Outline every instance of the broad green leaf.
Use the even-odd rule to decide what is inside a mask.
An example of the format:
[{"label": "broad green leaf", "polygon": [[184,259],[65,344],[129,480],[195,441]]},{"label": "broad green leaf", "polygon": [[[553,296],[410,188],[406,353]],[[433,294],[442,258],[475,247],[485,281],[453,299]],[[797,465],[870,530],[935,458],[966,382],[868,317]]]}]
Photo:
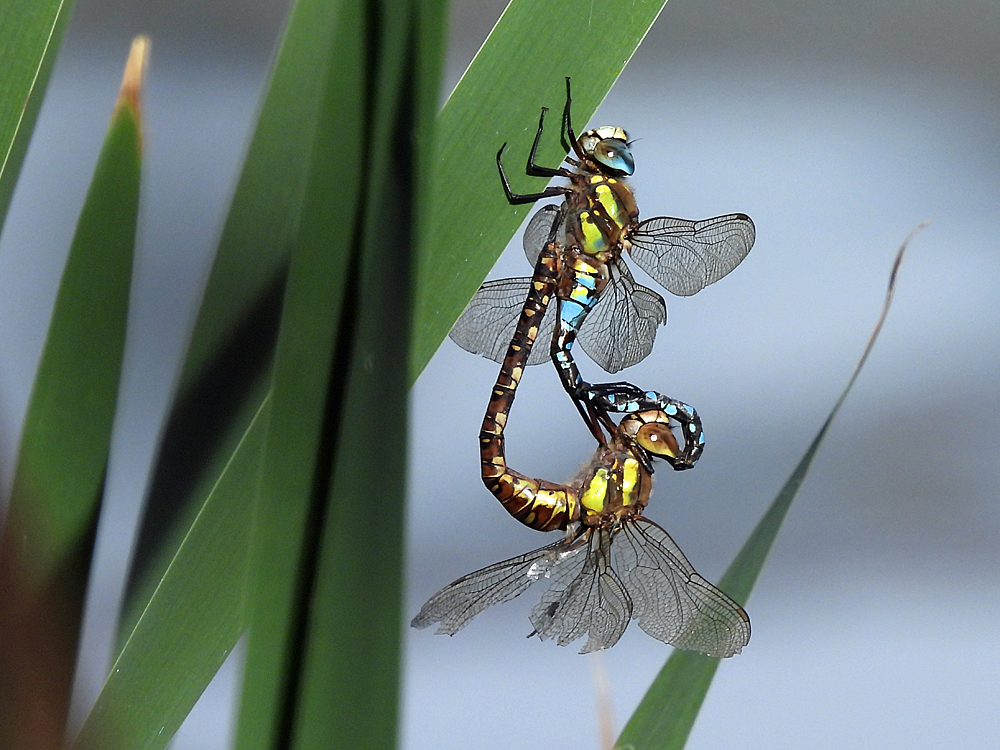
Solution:
[{"label": "broad green leaf", "polygon": [[501,144],[506,142],[505,163],[515,191],[534,192],[545,187],[545,179],[524,177],[523,167],[536,131],[541,106],[551,108],[538,162],[555,166],[565,155],[559,144],[559,123],[565,99],[565,77],[572,77],[574,126],[579,133],[632,55],[663,7],[666,0],[633,0],[626,8],[584,0],[513,0],[439,115],[432,161],[429,209],[425,216],[416,272],[412,353],[410,362],[411,382],[422,371],[532,206],[513,207],[507,204],[497,173],[495,156]]},{"label": "broad green leaf", "polygon": [[[615,746],[619,750],[668,750],[684,746],[719,663],[719,659],[677,650],[673,652],[631,717]],[[767,558],[790,506],[804,480],[813,460],[828,429],[855,382],[879,334],[891,304],[899,267],[908,244],[921,225],[908,236],[897,253],[893,265],[883,309],[861,357],[845,388],[802,458],[720,581],[718,586],[737,601],[746,603]]]},{"label": "broad green leaf", "polygon": [[40,721],[33,731],[52,732],[57,746],[65,719],[85,591],[102,492],[124,346],[140,185],[141,139],[138,99],[147,42],[141,37],[134,43],[121,90],[67,258],[27,412],[6,522],[0,542],[0,673],[5,674],[0,702],[0,747],[20,747],[19,733],[29,730],[25,722]]},{"label": "broad green leaf", "polygon": [[0,232],[2,230],[7,211],[49,76],[73,4],[72,0],[5,0],[0,7]]}]

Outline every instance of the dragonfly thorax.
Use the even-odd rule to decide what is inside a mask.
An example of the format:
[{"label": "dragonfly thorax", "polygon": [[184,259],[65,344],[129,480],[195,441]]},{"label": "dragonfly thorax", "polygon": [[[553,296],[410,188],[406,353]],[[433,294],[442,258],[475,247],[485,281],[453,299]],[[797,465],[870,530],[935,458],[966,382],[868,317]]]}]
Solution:
[{"label": "dragonfly thorax", "polygon": [[629,450],[618,441],[613,441],[609,445],[598,450],[580,488],[579,501],[580,514],[582,523],[588,526],[606,526],[635,515],[640,515],[649,500],[651,477],[649,473]]},{"label": "dragonfly thorax", "polygon": [[577,174],[571,177],[572,192],[568,193],[566,200],[570,209],[566,221],[566,248],[577,248],[587,255],[598,258],[603,263],[617,258],[621,253],[623,238],[638,219],[638,211],[633,194],[627,184],[621,179],[598,173],[594,174]]}]

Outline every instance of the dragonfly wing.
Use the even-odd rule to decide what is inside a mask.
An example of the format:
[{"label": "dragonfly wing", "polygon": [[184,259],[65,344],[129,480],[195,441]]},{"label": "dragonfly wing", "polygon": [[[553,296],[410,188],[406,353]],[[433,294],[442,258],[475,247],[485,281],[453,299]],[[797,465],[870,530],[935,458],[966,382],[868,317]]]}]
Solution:
[{"label": "dragonfly wing", "polygon": [[717,657],[728,657],[740,652],[750,639],[750,622],[746,613],[739,605],[697,573],[668,534],[655,523],[641,517],[622,525],[615,541],[616,560],[624,574],[626,587],[634,603],[633,615],[643,630],[653,637],[681,649],[694,651]]},{"label": "dragonfly wing", "polygon": [[565,202],[560,205],[545,205],[535,213],[529,221],[523,234],[523,246],[526,257],[532,267],[534,267],[545,244],[550,241],[562,241],[564,236],[564,226],[566,214]]},{"label": "dragonfly wing", "polygon": [[565,646],[586,634],[588,638],[580,653],[609,648],[617,642],[626,628],[632,613],[632,604],[624,584],[610,564],[610,533],[605,529],[588,531],[588,544],[585,550],[581,550],[572,563],[561,567],[555,575],[552,584],[531,612],[530,621],[541,639],[555,638],[558,645]]},{"label": "dragonfly wing", "polygon": [[[453,327],[449,335],[453,341],[467,351],[484,356],[498,363],[503,363],[531,285],[532,277],[518,277],[489,281],[483,284]],[[543,315],[536,340],[546,342],[551,338],[555,315]],[[532,347],[527,364],[532,365],[547,361],[549,357],[548,345]]]},{"label": "dragonfly wing", "polygon": [[747,256],[755,240],[755,228],[750,218],[743,214],[731,214],[698,221],[664,217],[655,217],[642,222],[629,237],[631,245],[629,252],[635,263],[671,293],[682,296],[692,295],[728,274]]},{"label": "dragonfly wing", "polygon": [[461,629],[478,614],[493,605],[508,601],[520,595],[540,578],[547,577],[553,569],[568,558],[579,557],[571,547],[571,540],[564,538],[558,542],[519,556],[493,564],[462,577],[442,589],[428,600],[411,622],[412,627],[422,629],[439,622],[437,633],[452,635]]},{"label": "dragonfly wing", "polygon": [[610,263],[609,268],[611,277],[595,305],[586,318],[578,335],[581,346],[594,361],[610,374],[641,362],[652,350],[657,327],[665,323],[667,315],[665,302],[659,294],[635,282],[628,268],[622,263]]}]

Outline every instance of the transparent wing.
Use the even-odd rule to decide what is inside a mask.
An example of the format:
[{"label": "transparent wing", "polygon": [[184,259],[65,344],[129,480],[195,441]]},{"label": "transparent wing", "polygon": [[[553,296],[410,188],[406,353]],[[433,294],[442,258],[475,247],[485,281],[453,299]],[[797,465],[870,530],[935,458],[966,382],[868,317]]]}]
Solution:
[{"label": "transparent wing", "polygon": [[605,529],[594,529],[587,532],[588,543],[584,554],[578,554],[572,564],[564,566],[557,572],[551,585],[531,612],[530,621],[541,639],[555,638],[558,645],[564,646],[586,634],[588,638],[580,653],[609,648],[617,642],[626,628],[632,613],[632,603],[622,581],[610,564],[610,533]]},{"label": "transparent wing", "polygon": [[582,325],[578,337],[580,344],[590,357],[607,372],[614,373],[642,361],[652,350],[657,327],[665,323],[667,315],[665,302],[659,294],[635,282],[628,268],[622,263],[609,263],[610,280]]},{"label": "transparent wing", "polygon": [[740,652],[750,639],[750,623],[747,614],[739,605],[697,573],[676,544],[662,528],[647,519],[641,517],[622,525],[615,539],[616,560],[623,574],[626,588],[634,604],[633,616],[646,633],[677,648],[694,651],[717,657],[728,657]]},{"label": "transparent wing", "polygon": [[[489,281],[483,284],[453,327],[449,335],[453,341],[467,351],[484,356],[498,363],[502,363],[514,334],[523,307],[531,286],[532,277],[518,277]],[[546,342],[551,339],[555,316],[546,312],[542,319],[536,341]],[[549,357],[549,346],[532,346],[527,364],[532,365],[547,361]]]},{"label": "transparent wing", "polygon": [[631,245],[629,252],[635,263],[672,294],[683,296],[692,295],[728,274],[745,258],[754,243],[755,229],[752,220],[744,214],[731,214],[698,221],[664,217],[657,217],[641,222],[629,238]]},{"label": "transparent wing", "polygon": [[452,635],[464,627],[472,618],[493,605],[508,601],[518,596],[539,579],[547,576],[558,566],[575,565],[575,560],[582,557],[580,545],[574,547],[571,539],[563,538],[558,542],[519,556],[491,565],[462,577],[442,589],[428,600],[411,622],[412,627],[422,629],[439,622],[437,633]]},{"label": "transparent wing", "polygon": [[564,227],[566,212],[566,202],[560,205],[546,205],[539,209],[528,222],[523,235],[523,246],[526,257],[532,267],[536,264],[542,249],[546,243],[552,240],[562,242],[564,237]]}]

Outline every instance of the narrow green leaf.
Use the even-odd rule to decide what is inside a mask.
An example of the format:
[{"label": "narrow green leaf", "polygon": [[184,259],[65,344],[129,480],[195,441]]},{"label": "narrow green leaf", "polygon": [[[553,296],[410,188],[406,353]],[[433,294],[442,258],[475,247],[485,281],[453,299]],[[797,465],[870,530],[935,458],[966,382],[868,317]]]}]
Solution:
[{"label": "narrow green leaf", "polygon": [[545,180],[523,176],[523,166],[534,136],[541,106],[553,110],[540,151],[540,163],[556,165],[565,155],[559,145],[559,121],[565,99],[565,76],[573,78],[573,122],[580,132],[661,11],[666,0],[633,0],[626,9],[580,0],[554,3],[549,0],[513,0],[449,99],[438,119],[432,165],[429,209],[420,228],[422,240],[416,270],[412,353],[410,362],[411,382],[419,375],[481,283],[531,206],[512,207],[507,204],[497,174],[495,155],[502,142],[509,142],[505,159],[514,189],[524,192],[542,190]]},{"label": "narrow green leaf", "polygon": [[[343,333],[353,327],[354,307],[360,300],[344,295],[357,273],[365,149],[358,136],[367,133],[367,48],[372,43],[364,0],[343,1],[324,17],[331,52],[312,73],[322,81],[316,133],[310,158],[298,230],[294,239],[273,370],[271,415],[267,430],[260,489],[255,508],[253,543],[253,584],[250,603],[251,636],[248,647],[237,739],[240,748],[287,747],[294,724],[294,698],[299,686],[306,612],[315,563],[317,525],[322,519],[322,497],[328,485],[331,431],[336,419],[342,385],[331,382],[334,373],[346,367],[352,341]],[[320,2],[300,0],[294,12],[297,16]]]},{"label": "narrow green leaf", "polygon": [[[140,561],[131,581],[120,631],[121,638],[127,637],[243,434],[269,381],[271,359],[289,254],[295,242],[318,125],[334,38],[330,31],[341,11],[337,2],[297,2],[290,17],[225,226],[193,333],[177,396],[166,428],[147,503],[155,518],[140,539]],[[354,134],[341,129],[344,149],[358,148]],[[335,185],[340,173],[334,164],[327,178]]]},{"label": "narrow green leaf", "polygon": [[[396,745],[398,704],[407,408],[407,358],[409,297],[414,191],[426,154],[413,153],[413,132],[425,133],[433,120],[437,63],[429,60],[433,53],[440,59],[440,33],[424,41],[413,37],[417,29],[429,25],[418,14],[443,15],[442,3],[383,0],[380,15],[386,20],[372,46],[380,52],[370,140],[372,149],[365,203],[363,249],[357,276],[357,314],[330,484],[305,637],[301,690],[297,692],[294,745],[299,748],[391,748]],[[374,523],[357,523],[359,510],[378,508]],[[423,114],[423,122],[415,125],[414,117]],[[414,58],[428,62],[420,69]],[[423,69],[432,80],[419,78]]]},{"label": "narrow green leaf", "polygon": [[[615,747],[619,750],[668,750],[684,746],[719,663],[719,659],[681,651],[674,651],[649,688],[624,729]],[[925,225],[920,225],[906,239],[896,254],[882,311],[861,357],[847,384],[821,428],[790,476],[720,581],[718,586],[736,600],[746,602],[767,558],[789,508],[801,485],[828,429],[855,382],[879,334],[891,304],[898,272],[906,248],[915,233]]]},{"label": "narrow green leaf", "polygon": [[4,0],[0,10],[0,227],[1,231],[53,63],[73,4],[72,0]]},{"label": "narrow green leaf", "polygon": [[53,748],[61,741],[97,518],[99,510],[123,353],[139,197],[141,140],[138,98],[147,42],[140,37],[133,45],[122,87],[68,255],[27,412],[7,518],[0,544],[0,671],[5,676],[0,694],[0,747],[20,747],[23,732],[53,732]]},{"label": "narrow green leaf", "polygon": [[72,746],[72,750],[160,750],[164,748],[242,634],[243,621],[238,615],[243,606],[250,525],[231,521],[248,513],[247,494],[259,479],[260,459],[270,403],[265,395],[262,404],[187,535],[176,556],[117,659],[94,706]]},{"label": "narrow green leaf", "polygon": [[[333,32],[343,20],[343,8],[314,1],[299,3],[291,21],[213,273],[186,370],[187,398],[182,394],[179,410],[188,416],[196,404],[219,407],[195,395],[219,377],[219,359],[234,355],[229,341],[284,276],[281,259],[293,247],[304,249],[288,285],[294,292],[286,308],[290,322],[285,344],[286,380],[297,377],[293,362],[301,362],[310,391],[300,398],[295,382],[285,391],[286,409],[297,407],[305,420],[285,427],[295,441],[323,413],[324,383],[332,366],[316,364],[334,337],[328,334],[337,327],[328,314],[311,317],[320,307],[339,315],[337,279],[346,284],[347,274],[339,269],[335,245],[352,245],[352,229],[341,220],[360,221],[360,211],[351,211],[349,159],[344,160],[344,145],[356,144],[350,136],[365,130],[343,118],[343,88],[336,88],[328,70],[344,65],[343,49],[362,41],[342,27],[346,40]],[[240,601],[252,509],[245,502],[255,494],[259,471],[259,451],[270,423],[269,412],[246,410],[262,403],[269,386],[266,361],[244,385],[225,428],[249,424],[220,478],[202,502],[196,486],[187,493],[196,512],[163,576],[154,579],[143,608],[134,612],[136,625],[74,747],[162,748],[246,625]],[[424,112],[434,113],[437,90],[424,83],[417,87]],[[421,57],[421,70],[440,70],[440,52]],[[274,512],[297,512],[279,494]],[[248,253],[254,266],[241,274],[241,251]],[[410,142],[409,136],[383,145],[383,152]],[[229,435],[212,444],[217,456],[223,454]],[[282,247],[264,246],[271,238],[283,233]],[[354,171],[361,174],[363,150],[360,143]],[[147,696],[144,707],[135,706],[135,695]],[[267,142],[280,132],[280,148]],[[390,348],[397,364],[406,356]],[[280,199],[284,210],[275,210],[270,204]],[[204,482],[212,473],[206,469],[197,481]],[[288,122],[282,106],[294,110]],[[391,630],[398,637],[398,615]],[[309,77],[305,90],[298,76]],[[434,33],[440,47],[441,27]],[[406,283],[405,264],[399,282]],[[250,278],[244,289],[237,282]]]}]

